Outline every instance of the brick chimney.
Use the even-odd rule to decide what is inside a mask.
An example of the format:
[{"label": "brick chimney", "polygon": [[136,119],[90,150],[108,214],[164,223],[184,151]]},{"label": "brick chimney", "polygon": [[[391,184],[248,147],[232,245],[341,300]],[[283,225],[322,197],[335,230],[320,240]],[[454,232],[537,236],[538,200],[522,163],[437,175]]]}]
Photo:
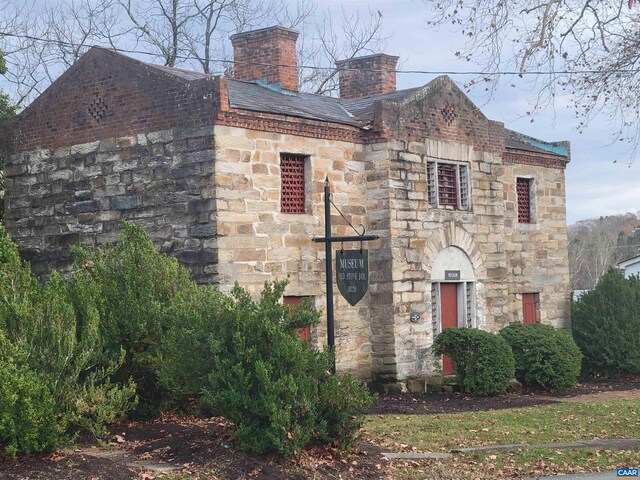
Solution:
[{"label": "brick chimney", "polygon": [[373,95],[392,92],[396,90],[396,66],[399,57],[383,54],[375,54],[335,62],[339,73],[339,86],[341,99],[353,99],[365,97]]},{"label": "brick chimney", "polygon": [[279,26],[274,26],[257,30],[235,34],[230,37],[234,50],[234,79],[248,81],[252,81],[265,78],[269,83],[280,83],[284,89],[298,91],[298,75],[296,53],[296,42],[299,32]]}]

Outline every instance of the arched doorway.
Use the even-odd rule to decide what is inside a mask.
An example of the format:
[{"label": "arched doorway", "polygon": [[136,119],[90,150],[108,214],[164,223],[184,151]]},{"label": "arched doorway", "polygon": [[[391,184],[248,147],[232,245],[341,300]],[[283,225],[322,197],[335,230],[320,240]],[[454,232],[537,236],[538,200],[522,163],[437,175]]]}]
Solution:
[{"label": "arched doorway", "polygon": [[[458,327],[464,327],[471,328],[476,327],[476,320],[475,277],[472,263],[467,254],[459,248],[454,246],[449,246],[439,252],[433,263],[431,271],[431,290],[432,312],[436,334],[447,328]],[[446,375],[454,373],[450,359],[444,355],[443,360],[443,373]]]}]

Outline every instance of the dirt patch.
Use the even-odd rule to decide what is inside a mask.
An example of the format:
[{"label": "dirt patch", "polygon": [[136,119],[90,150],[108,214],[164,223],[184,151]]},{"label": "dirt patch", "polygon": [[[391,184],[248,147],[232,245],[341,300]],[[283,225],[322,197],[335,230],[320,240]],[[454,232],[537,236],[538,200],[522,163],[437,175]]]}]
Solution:
[{"label": "dirt patch", "polygon": [[[584,394],[568,397],[561,397],[559,401],[566,402],[595,402],[619,399],[623,399],[640,398],[640,389],[634,389],[632,390],[602,391],[596,393]],[[553,399],[553,396],[548,398]]]},{"label": "dirt patch", "polygon": [[55,455],[22,457],[18,460],[0,459],[0,480],[109,480],[149,479],[161,476],[168,471],[189,478],[214,480],[218,479],[301,480],[310,478],[327,479],[351,478],[356,479],[379,479],[388,478],[389,462],[383,458],[380,447],[364,442],[359,443],[351,454],[346,455],[334,448],[318,447],[307,449],[295,458],[284,459],[274,455],[260,455],[244,453],[233,448],[233,426],[223,418],[199,419],[192,417],[171,415],[154,422],[130,422],[113,426],[110,445],[100,446],[85,439],[74,451],[61,452]]},{"label": "dirt patch", "polygon": [[115,465],[112,461],[81,454],[72,453],[70,454],[57,454],[43,457],[35,456],[29,456],[21,457],[19,461],[4,458],[0,458],[0,479],[5,480],[100,480],[104,479],[115,480],[128,480],[138,478],[137,473],[123,466]]},{"label": "dirt patch", "polygon": [[[110,446],[99,446],[88,439],[82,439],[76,450],[41,456],[27,456],[16,459],[0,457],[0,480],[111,480],[148,479],[160,476],[162,470],[174,469],[186,478],[203,479],[267,479],[282,480],[313,479],[384,479],[393,477],[393,464],[383,458],[381,447],[361,441],[351,455],[344,455],[331,447],[318,447],[307,449],[295,458],[283,459],[273,455],[257,455],[240,452],[233,447],[233,426],[222,418],[201,419],[185,416],[167,415],[153,422],[130,422],[113,426]],[[458,394],[420,395],[401,394],[384,396],[370,409],[371,413],[421,414],[487,410],[528,406],[567,401],[589,401],[640,396],[640,376],[621,380],[584,383],[564,393],[546,392],[542,395],[522,390],[514,391],[502,396],[483,398]]]},{"label": "dirt patch", "polygon": [[419,415],[426,414],[449,413],[472,411],[505,409],[555,403],[560,401],[552,398],[542,399],[532,396],[517,394],[509,394],[493,397],[475,397],[455,393],[451,394],[397,394],[381,396],[375,404],[370,408],[369,413],[376,414],[400,414],[409,415],[414,414]]},{"label": "dirt patch", "polygon": [[458,393],[426,394],[393,394],[381,396],[375,404],[368,411],[373,414],[431,414],[514,408],[565,402],[604,401],[609,399],[628,398],[638,398],[640,394],[640,376],[631,376],[618,379],[587,382],[579,384],[564,392],[545,391],[541,392],[523,388],[515,388],[506,394],[492,397],[475,397]]}]

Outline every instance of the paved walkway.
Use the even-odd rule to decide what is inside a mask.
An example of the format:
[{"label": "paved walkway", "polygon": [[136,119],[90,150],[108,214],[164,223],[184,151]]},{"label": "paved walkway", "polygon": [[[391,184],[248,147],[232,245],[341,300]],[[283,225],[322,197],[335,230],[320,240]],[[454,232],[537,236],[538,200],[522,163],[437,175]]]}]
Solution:
[{"label": "paved walkway", "polygon": [[584,441],[561,443],[537,444],[518,444],[492,445],[468,448],[462,448],[454,449],[449,453],[426,453],[404,452],[396,452],[382,453],[387,459],[409,459],[413,460],[424,459],[436,459],[451,458],[457,454],[461,454],[478,452],[500,450],[531,449],[566,449],[587,448],[624,450],[640,448],[640,438],[633,438],[629,439],[603,439]]},{"label": "paved walkway", "polygon": [[151,460],[137,460],[130,452],[114,447],[105,448],[95,447],[76,449],[74,453],[87,456],[107,459],[124,466],[145,471],[149,471],[155,474],[166,475],[174,473],[180,473],[183,469],[183,467],[155,461]]},{"label": "paved walkway", "polygon": [[627,399],[640,398],[640,389],[630,389],[632,390],[609,391],[605,391],[585,394],[568,397],[537,396],[537,398],[558,402],[569,403],[596,402],[620,399]]},{"label": "paved walkway", "polygon": [[531,477],[527,480],[614,480],[618,478],[615,471],[610,472],[588,473],[582,474],[563,476],[535,477]]}]

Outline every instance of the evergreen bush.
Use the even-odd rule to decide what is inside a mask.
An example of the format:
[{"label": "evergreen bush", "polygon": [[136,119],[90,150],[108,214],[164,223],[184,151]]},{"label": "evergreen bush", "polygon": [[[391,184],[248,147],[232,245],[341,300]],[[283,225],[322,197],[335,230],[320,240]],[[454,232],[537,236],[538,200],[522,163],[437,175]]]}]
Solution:
[{"label": "evergreen bush", "polygon": [[[85,428],[98,435],[105,432],[105,424],[122,417],[134,403],[134,389],[131,383],[113,384],[108,382],[108,377],[118,369],[121,358],[110,359],[105,353],[103,341],[99,333],[99,322],[93,297],[86,292],[81,284],[66,281],[55,271],[48,282],[40,284],[31,273],[28,264],[21,261],[16,247],[7,236],[4,228],[0,226],[0,330],[7,345],[7,351],[19,352],[20,363],[13,363],[6,367],[16,374],[19,382],[10,388],[20,388],[25,402],[37,397],[32,403],[43,413],[38,419],[29,413],[29,406],[25,406],[25,415],[38,423],[32,426],[41,438],[32,438],[29,442],[11,441],[8,448],[15,453],[47,449],[67,441],[78,428]],[[52,422],[58,427],[53,430],[39,428]],[[80,311],[94,313],[80,316]],[[50,405],[47,399],[50,394],[53,400]],[[44,411],[50,416],[45,418]]]},{"label": "evergreen bush", "polygon": [[259,301],[253,301],[247,292],[236,286],[231,297],[225,296],[212,287],[181,297],[172,310],[176,325],[168,335],[160,379],[164,386],[183,395],[199,396],[209,410],[234,422],[236,426],[235,437],[241,449],[260,453],[272,451],[290,454],[315,441],[338,441],[344,445],[350,442],[362,420],[362,414],[372,399],[366,388],[346,375],[334,376],[330,374],[332,354],[311,348],[293,332],[293,328],[318,322],[319,313],[306,305],[291,307],[280,303],[285,283],[278,282],[274,284],[266,284]]},{"label": "evergreen bush", "polygon": [[439,355],[446,354],[452,361],[460,388],[464,392],[482,396],[497,395],[505,392],[514,376],[515,361],[510,348],[503,338],[496,335],[482,330],[466,328],[447,328],[438,335],[434,342],[434,354]]},{"label": "evergreen bush", "polygon": [[539,388],[548,388],[558,390],[564,390],[575,385],[580,373],[582,354],[568,332],[548,325],[534,324],[523,325],[519,323],[510,325],[500,331],[500,335],[505,339],[512,349],[516,363],[516,378],[524,385]]},{"label": "evergreen bush", "polygon": [[176,259],[160,253],[155,248],[142,228],[133,224],[124,222],[119,243],[95,248],[76,248],[73,275],[73,291],[76,302],[76,310],[82,321],[91,322],[98,319],[98,333],[102,341],[105,358],[120,365],[109,378],[116,384],[127,384],[131,378],[137,384],[138,405],[137,414],[144,417],[152,416],[159,410],[166,395],[157,382],[156,373],[160,365],[159,350],[170,322],[167,311],[179,293],[198,288],[186,269],[179,266]]},{"label": "evergreen bush", "polygon": [[57,424],[55,402],[53,394],[42,378],[32,371],[24,361],[25,354],[9,342],[0,331],[0,452],[4,451],[10,455],[15,455],[19,453],[37,453],[55,448],[60,442],[61,435],[64,425]]},{"label": "evergreen bush", "polygon": [[587,292],[572,304],[572,329],[573,337],[584,355],[583,368],[583,375],[601,375],[640,374],[640,277],[625,278],[621,272],[611,268],[600,280],[594,289]]}]

